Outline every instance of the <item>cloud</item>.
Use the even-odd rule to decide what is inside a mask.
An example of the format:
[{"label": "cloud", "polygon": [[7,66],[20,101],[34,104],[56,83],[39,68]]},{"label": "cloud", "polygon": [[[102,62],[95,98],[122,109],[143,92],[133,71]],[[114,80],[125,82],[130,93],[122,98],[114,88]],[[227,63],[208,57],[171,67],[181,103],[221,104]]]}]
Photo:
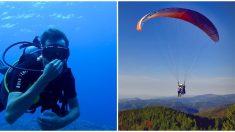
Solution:
[{"label": "cloud", "polygon": [[16,24],[12,24],[9,23],[1,25],[1,28],[8,28],[6,29],[14,27]]},{"label": "cloud", "polygon": [[[29,19],[35,17],[33,16],[38,17],[42,17],[40,15],[36,15],[32,13],[28,14],[21,14],[14,16],[6,16],[1,18],[1,20],[5,20],[16,19]],[[0,15],[3,16],[7,14],[7,12],[4,12]]]},{"label": "cloud", "polygon": [[54,13],[48,16],[53,17],[60,19],[69,19],[74,17],[76,15],[72,13],[70,14],[65,14],[65,15],[57,13]]},{"label": "cloud", "polygon": [[46,2],[34,2],[32,5],[33,7],[38,8],[44,8],[44,4],[45,5],[48,3]]},{"label": "cloud", "polygon": [[14,16],[5,16],[7,17],[2,17],[1,20],[8,20],[14,18]]},{"label": "cloud", "polygon": [[15,6],[11,6],[10,9],[15,9],[16,7]]},{"label": "cloud", "polygon": [[3,16],[9,13],[7,12],[2,12],[2,14],[0,16]]},{"label": "cloud", "polygon": [[82,19],[84,17],[82,16],[78,16],[77,19]]},{"label": "cloud", "polygon": [[30,14],[20,14],[15,17],[15,19],[27,19],[31,18],[35,16],[36,15],[32,13]]},{"label": "cloud", "polygon": [[37,17],[41,17],[41,15],[39,14],[37,15],[35,16]]},{"label": "cloud", "polygon": [[33,31],[32,30],[24,28],[20,29],[21,32],[25,32],[29,33]]},{"label": "cloud", "polygon": [[49,27],[47,28],[55,28],[57,26],[53,24],[51,24],[47,26]]}]

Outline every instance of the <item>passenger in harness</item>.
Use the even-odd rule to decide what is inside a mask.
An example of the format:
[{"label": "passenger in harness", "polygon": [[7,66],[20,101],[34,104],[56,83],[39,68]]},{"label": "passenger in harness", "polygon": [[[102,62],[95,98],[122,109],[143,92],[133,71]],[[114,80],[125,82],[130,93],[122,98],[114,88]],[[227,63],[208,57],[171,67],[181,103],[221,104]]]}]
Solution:
[{"label": "passenger in harness", "polygon": [[186,93],[185,90],[185,82],[184,80],[184,84],[179,83],[179,80],[178,82],[178,97],[180,97]]},{"label": "passenger in harness", "polygon": [[[0,96],[0,111],[5,110],[5,118],[8,123],[12,124],[26,112],[33,113],[37,110],[35,109],[39,107],[41,108],[42,116],[38,118],[38,123],[42,130],[54,130],[62,128],[70,123],[74,120],[79,117],[80,114],[75,85],[75,80],[72,73],[71,69],[67,67],[67,60],[69,56],[69,42],[67,38],[64,33],[56,29],[47,29],[42,35],[39,42],[38,38],[35,38],[33,43],[27,42],[22,42],[16,43],[8,47],[5,51],[3,56],[3,60],[9,67],[4,66],[2,62],[0,64],[0,73],[4,74],[4,78],[1,83]],[[22,43],[21,48],[24,48],[24,53],[17,62],[13,65],[8,64],[5,60],[5,55],[7,51],[12,47]]]}]

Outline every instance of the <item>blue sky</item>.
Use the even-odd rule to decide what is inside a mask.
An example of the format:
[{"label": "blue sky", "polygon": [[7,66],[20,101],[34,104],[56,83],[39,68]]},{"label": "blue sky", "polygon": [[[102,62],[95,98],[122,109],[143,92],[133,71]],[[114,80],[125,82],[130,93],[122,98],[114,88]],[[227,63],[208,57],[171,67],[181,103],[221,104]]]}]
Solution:
[{"label": "blue sky", "polygon": [[[234,49],[235,49],[234,41],[235,27],[235,2],[120,2],[119,5],[119,98],[126,98],[136,97],[143,98],[148,98],[164,96],[176,96],[177,92],[176,79],[183,81],[185,72],[187,75],[186,80],[187,96],[205,94],[224,94],[235,93],[235,69],[234,71],[235,63],[234,61],[235,57]],[[195,26],[189,23],[180,20],[169,18],[161,18],[155,19],[145,22],[142,32],[136,32],[136,25],[140,18],[149,12],[169,7],[178,7],[191,9],[202,13],[212,21],[218,30],[220,36],[220,40],[218,43],[214,43],[205,33]],[[187,72],[187,68],[189,70],[192,64],[192,69]]]}]

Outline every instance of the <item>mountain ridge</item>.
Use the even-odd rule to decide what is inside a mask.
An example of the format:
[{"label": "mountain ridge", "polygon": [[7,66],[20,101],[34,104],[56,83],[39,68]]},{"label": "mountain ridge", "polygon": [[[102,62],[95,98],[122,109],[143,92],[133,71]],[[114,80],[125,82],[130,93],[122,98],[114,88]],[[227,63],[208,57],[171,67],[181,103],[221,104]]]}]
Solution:
[{"label": "mountain ridge", "polygon": [[210,94],[206,94],[204,95],[199,95],[191,97],[185,97],[181,98],[175,97],[169,97],[153,99],[142,99],[138,98],[130,99],[121,99],[119,102],[119,111],[120,111],[137,108],[143,108],[149,106],[162,106],[170,108],[184,112],[184,113],[193,114],[197,113],[201,111],[213,108],[221,107],[227,105],[229,105],[235,103],[235,94],[220,95]]}]

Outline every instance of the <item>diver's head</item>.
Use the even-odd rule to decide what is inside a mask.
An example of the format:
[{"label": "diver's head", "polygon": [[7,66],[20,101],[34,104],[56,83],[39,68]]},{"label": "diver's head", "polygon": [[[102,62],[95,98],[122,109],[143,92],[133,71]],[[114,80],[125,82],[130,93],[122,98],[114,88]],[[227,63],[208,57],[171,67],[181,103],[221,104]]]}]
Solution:
[{"label": "diver's head", "polygon": [[47,30],[42,34],[41,38],[42,56],[43,64],[45,65],[51,61],[55,59],[59,59],[65,62],[65,64],[69,56],[69,47],[68,49],[69,42],[65,34],[57,29],[56,29],[51,28]]}]

